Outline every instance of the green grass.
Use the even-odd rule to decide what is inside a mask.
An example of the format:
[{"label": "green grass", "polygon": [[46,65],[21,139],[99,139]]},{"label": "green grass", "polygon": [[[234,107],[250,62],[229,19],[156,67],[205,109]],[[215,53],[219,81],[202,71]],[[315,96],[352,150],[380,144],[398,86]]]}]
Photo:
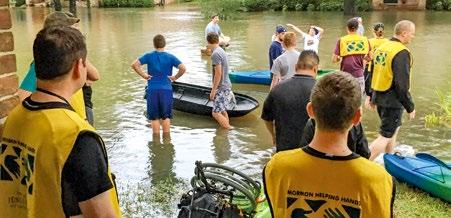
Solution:
[{"label": "green grass", "polygon": [[397,191],[395,201],[394,209],[395,213],[395,217],[409,218],[414,217],[441,217],[439,218],[451,217],[451,204],[445,202],[437,198],[433,197],[426,193],[418,189],[410,187],[405,184],[401,183],[396,184]]},{"label": "green grass", "polygon": [[[175,217],[178,213],[177,205],[182,195],[190,189],[188,182],[177,178],[167,178],[152,184],[149,182],[141,182],[135,185],[129,185],[119,190],[122,212],[124,217]],[[418,189],[410,187],[402,183],[396,183],[397,192],[394,207],[395,217],[400,218],[425,217],[435,217],[442,218],[451,217],[451,204],[447,203],[424,192]]]},{"label": "green grass", "polygon": [[451,126],[451,91],[445,93],[445,92],[438,90],[436,90],[436,94],[438,98],[438,103],[434,104],[439,107],[440,110],[438,114],[434,112],[425,116],[425,126],[428,127],[433,127],[438,125]]}]

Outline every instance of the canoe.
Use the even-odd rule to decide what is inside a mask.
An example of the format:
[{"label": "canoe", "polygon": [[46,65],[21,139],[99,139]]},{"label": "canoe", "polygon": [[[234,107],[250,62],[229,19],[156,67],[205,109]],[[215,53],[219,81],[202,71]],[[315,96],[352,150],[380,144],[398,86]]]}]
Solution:
[{"label": "canoe", "polygon": [[[172,83],[173,91],[173,108],[176,110],[193,114],[211,116],[212,109],[213,105],[213,101],[209,100],[211,88],[207,87],[184,83],[178,82]],[[227,110],[229,117],[238,117],[243,116],[249,113],[259,107],[259,104],[257,100],[249,96],[243,94],[235,93],[234,91],[236,102],[235,106]]]},{"label": "canoe", "polygon": [[386,170],[393,176],[399,180],[400,180],[425,191],[448,202],[451,202],[451,163],[445,163],[431,155],[424,153],[419,153],[414,157],[406,157],[398,155],[386,154],[384,156],[384,162]]},{"label": "canoe", "polygon": [[[256,71],[234,71],[229,73],[229,77],[232,83],[257,84],[268,85],[272,84],[271,83],[270,72],[272,71],[268,70],[258,70]],[[335,69],[320,69],[318,72],[317,79],[318,79],[327,74],[331,72],[335,71]]]}]

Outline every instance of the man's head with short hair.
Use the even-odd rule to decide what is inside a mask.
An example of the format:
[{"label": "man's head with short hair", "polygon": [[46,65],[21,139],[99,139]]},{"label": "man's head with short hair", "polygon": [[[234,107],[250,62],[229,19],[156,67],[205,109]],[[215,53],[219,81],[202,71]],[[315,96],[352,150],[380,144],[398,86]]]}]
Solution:
[{"label": "man's head with short hair", "polygon": [[312,70],[316,72],[318,68],[319,62],[319,58],[316,52],[312,50],[305,50],[300,53],[296,66],[296,71],[303,70]]},{"label": "man's head with short hair", "polygon": [[347,30],[350,32],[356,32],[358,28],[359,24],[358,20],[356,18],[352,18],[348,20],[347,23]]},{"label": "man's head with short hair", "polygon": [[297,38],[295,33],[293,32],[286,32],[284,35],[283,40],[283,44],[285,48],[289,48],[296,47],[297,43]]},{"label": "man's head with short hair", "polygon": [[219,21],[219,16],[220,15],[216,14],[211,16],[211,21],[212,19],[213,23],[218,23]]},{"label": "man's head with short hair", "polygon": [[165,48],[166,44],[166,41],[164,36],[160,34],[156,34],[158,35],[154,36],[153,40],[153,44],[155,49],[161,49]]},{"label": "man's head with short hair", "polygon": [[218,34],[214,33],[215,32],[211,32],[207,34],[207,40],[208,44],[213,44],[211,45],[218,44],[219,44],[219,38]]},{"label": "man's head with short hair", "polygon": [[412,21],[406,20],[401,20],[403,21],[399,21],[395,26],[394,31],[394,36],[401,41],[401,43],[405,44],[409,44],[415,36],[415,25]]},{"label": "man's head with short hair", "polygon": [[378,37],[382,37],[384,34],[384,24],[382,23],[377,23],[373,25],[374,34]]},{"label": "man's head with short hair", "polygon": [[56,11],[51,13],[46,17],[46,18],[44,22],[44,28],[47,28],[53,26],[71,26],[79,22],[81,20],[77,18],[72,14],[68,12],[64,12]]},{"label": "man's head with short hair", "polygon": [[310,116],[314,117],[318,130],[339,132],[347,132],[356,121],[360,121],[361,113],[360,109],[361,103],[361,90],[358,81],[348,73],[337,71],[324,76],[316,83],[312,90],[310,98],[311,102],[307,107]]},{"label": "man's head with short hair", "polygon": [[80,31],[74,28],[66,26],[51,26],[40,31],[37,35],[33,45],[33,52],[35,64],[36,75],[39,80],[57,80],[69,74],[74,67],[81,59],[84,66],[86,61],[87,51],[84,38]]}]

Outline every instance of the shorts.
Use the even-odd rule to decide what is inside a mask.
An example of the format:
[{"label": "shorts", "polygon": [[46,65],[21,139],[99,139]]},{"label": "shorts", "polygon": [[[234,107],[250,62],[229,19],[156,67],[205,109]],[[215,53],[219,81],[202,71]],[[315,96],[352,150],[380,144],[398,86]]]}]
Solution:
[{"label": "shorts", "polygon": [[377,111],[381,121],[380,132],[379,130],[380,135],[386,138],[392,138],[396,131],[398,127],[402,125],[401,119],[402,120],[403,109],[401,108],[390,108],[377,106]]},{"label": "shorts", "polygon": [[173,92],[169,89],[148,89],[147,92],[147,119],[152,120],[165,119],[167,118],[172,119]]},{"label": "shorts", "polygon": [[233,92],[229,89],[218,89],[214,100],[212,112],[218,113],[219,112],[224,112],[228,110],[228,109],[232,109],[236,105],[236,101]]}]

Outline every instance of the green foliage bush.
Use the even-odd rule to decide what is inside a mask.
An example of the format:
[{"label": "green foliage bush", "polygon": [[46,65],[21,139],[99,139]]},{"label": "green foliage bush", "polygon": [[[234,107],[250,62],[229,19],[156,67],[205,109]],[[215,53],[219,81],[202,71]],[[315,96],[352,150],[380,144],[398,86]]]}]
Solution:
[{"label": "green foliage bush", "polygon": [[22,5],[26,4],[26,1],[24,0],[16,0],[15,2],[15,6],[18,7],[22,6]]},{"label": "green foliage bush", "polygon": [[[301,11],[343,11],[344,0],[200,0],[204,14],[209,17],[213,14],[219,14],[225,17],[222,18],[230,17],[237,11],[262,11],[266,10]],[[371,5],[370,0],[356,0],[356,4],[358,11],[366,11],[371,10]],[[440,0],[443,1],[451,1],[451,0]]]},{"label": "green foliage bush", "polygon": [[427,0],[426,3],[426,8],[430,10],[435,10],[439,11],[444,10],[450,10],[451,12],[451,0]]},{"label": "green foliage bush", "polygon": [[101,7],[150,7],[154,6],[154,4],[153,0],[103,0]]}]

